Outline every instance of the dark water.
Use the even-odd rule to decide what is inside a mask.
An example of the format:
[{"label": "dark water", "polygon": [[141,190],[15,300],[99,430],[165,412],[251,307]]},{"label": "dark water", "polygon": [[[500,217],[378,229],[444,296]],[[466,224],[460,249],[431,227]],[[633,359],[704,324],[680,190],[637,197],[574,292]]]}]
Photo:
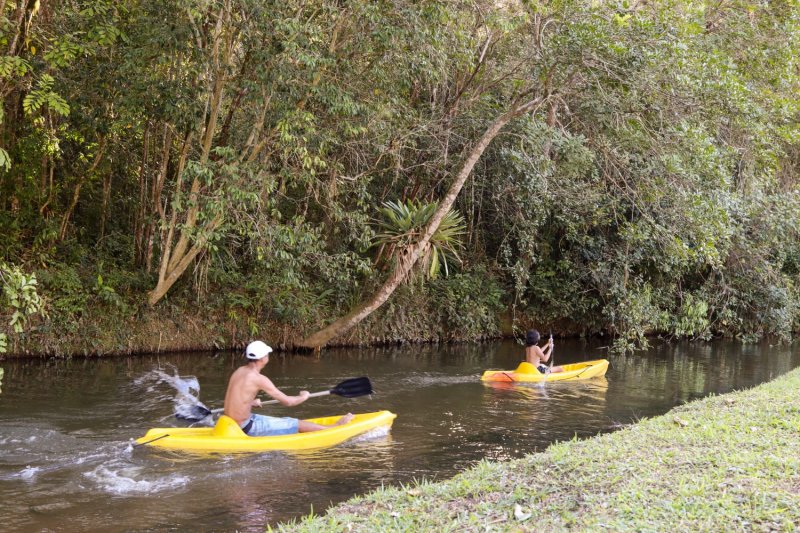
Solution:
[{"label": "dark water", "polygon": [[308,417],[388,409],[399,415],[389,435],[320,451],[196,457],[130,446],[150,427],[181,425],[173,416],[175,389],[158,376],[172,376],[176,385],[199,387],[199,397],[209,408],[220,407],[228,375],[241,362],[236,355],[200,353],[122,358],[0,362],[5,371],[0,398],[0,528],[4,531],[74,531],[219,530],[262,531],[265,525],[325,510],[329,505],[378,487],[427,479],[446,479],[484,458],[503,460],[542,450],[555,441],[596,435],[661,413],[698,397],[751,387],[800,366],[800,350],[793,346],[745,345],[729,342],[660,345],[632,356],[609,357],[602,347],[569,340],[556,343],[556,364],[607,357],[612,362],[606,377],[579,382],[493,387],[478,380],[483,369],[515,367],[523,350],[511,341],[476,345],[436,346],[324,351],[321,358],[306,356],[272,357],[265,372],[290,395],[302,389],[322,391],[349,377],[368,375],[376,391],[375,396],[348,400],[334,396],[315,398],[296,408],[271,407],[272,414]]}]

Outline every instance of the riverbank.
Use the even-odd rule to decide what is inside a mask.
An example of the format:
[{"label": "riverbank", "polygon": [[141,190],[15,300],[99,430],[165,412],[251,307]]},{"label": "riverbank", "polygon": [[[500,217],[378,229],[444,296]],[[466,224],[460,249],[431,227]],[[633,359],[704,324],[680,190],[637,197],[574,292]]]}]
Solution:
[{"label": "riverbank", "polygon": [[[97,357],[168,353],[240,350],[254,338],[265,339],[276,351],[292,351],[297,349],[295,343],[303,338],[308,331],[288,324],[271,321],[258,322],[239,318],[235,319],[208,312],[194,312],[176,308],[141,312],[133,316],[95,315],[74,323],[69,327],[54,327],[50,322],[35,328],[24,336],[12,336],[7,353],[0,354],[0,358],[81,357]],[[412,343],[471,342],[512,336],[511,330],[504,331],[497,327],[487,327],[485,332],[464,336],[433,321],[420,320],[413,324],[387,325],[389,321],[384,315],[379,314],[373,319],[328,343],[327,347],[373,346]]]},{"label": "riverbank", "polygon": [[552,445],[544,452],[506,463],[483,462],[448,481],[380,490],[338,505],[324,515],[277,526],[279,531],[567,531],[796,531],[800,525],[800,375],[797,369],[759,387],[695,401],[617,432],[582,441],[570,441]]},{"label": "riverbank", "polygon": [[[75,316],[54,314],[32,320],[30,330],[18,336],[7,331],[10,340],[7,353],[0,353],[0,358],[14,358],[108,356],[224,350],[240,350],[254,338],[263,338],[277,351],[292,351],[298,341],[333,318],[327,317],[320,323],[296,325],[249,313],[245,310],[208,307],[198,308],[184,301],[171,305],[164,305],[156,308],[142,307],[125,312],[111,309],[97,309]],[[483,313],[479,320],[464,312],[464,317],[472,319],[473,327],[469,328],[451,324],[428,307],[415,308],[406,295],[398,305],[380,309],[356,327],[328,343],[327,347],[347,347],[413,343],[470,342],[514,336],[514,320],[518,333],[535,323],[531,318],[520,315],[513,318],[509,312]],[[573,323],[556,324],[558,336],[575,336],[581,332]]]}]

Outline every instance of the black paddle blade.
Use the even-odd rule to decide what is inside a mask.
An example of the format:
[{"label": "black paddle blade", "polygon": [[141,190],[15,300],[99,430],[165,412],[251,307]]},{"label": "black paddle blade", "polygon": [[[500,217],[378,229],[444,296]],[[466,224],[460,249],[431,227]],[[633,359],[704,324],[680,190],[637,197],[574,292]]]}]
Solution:
[{"label": "black paddle blade", "polygon": [[353,378],[343,381],[330,390],[330,393],[344,397],[350,398],[373,394],[373,390],[370,381],[367,377],[359,377],[357,378]]},{"label": "black paddle blade", "polygon": [[190,421],[201,421],[213,413],[203,405],[182,405],[175,408],[175,417],[179,419]]}]

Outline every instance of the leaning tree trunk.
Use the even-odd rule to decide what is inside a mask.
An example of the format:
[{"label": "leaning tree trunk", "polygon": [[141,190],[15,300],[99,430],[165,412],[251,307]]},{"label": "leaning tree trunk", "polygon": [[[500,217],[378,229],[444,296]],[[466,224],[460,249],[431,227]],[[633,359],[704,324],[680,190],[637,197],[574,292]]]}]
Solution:
[{"label": "leaning tree trunk", "polygon": [[542,96],[515,106],[510,110],[493,121],[479,140],[469,152],[456,178],[426,227],[421,239],[411,247],[403,261],[398,261],[388,278],[373,296],[346,315],[338,319],[326,327],[298,343],[299,347],[318,349],[326,344],[333,338],[349,330],[386,302],[400,284],[405,280],[420,257],[445,216],[451,208],[473,168],[491,142],[511,120],[538,107],[547,97]]}]

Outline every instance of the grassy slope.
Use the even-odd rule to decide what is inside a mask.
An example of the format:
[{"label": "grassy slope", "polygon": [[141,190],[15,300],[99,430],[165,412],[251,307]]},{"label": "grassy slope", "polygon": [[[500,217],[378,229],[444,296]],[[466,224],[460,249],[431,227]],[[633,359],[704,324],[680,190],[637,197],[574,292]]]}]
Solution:
[{"label": "grassy slope", "polygon": [[324,515],[277,527],[283,531],[556,531],[800,531],[800,368],[758,388],[703,399],[677,408],[663,416],[646,420],[626,429],[587,440],[558,443],[541,453],[506,463],[484,462],[446,482],[380,490],[337,506]]}]

